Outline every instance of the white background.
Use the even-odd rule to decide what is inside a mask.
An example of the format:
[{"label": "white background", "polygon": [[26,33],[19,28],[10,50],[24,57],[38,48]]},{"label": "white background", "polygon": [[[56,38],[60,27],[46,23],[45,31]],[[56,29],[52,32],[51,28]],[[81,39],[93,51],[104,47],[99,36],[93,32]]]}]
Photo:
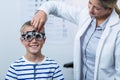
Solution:
[{"label": "white background", "polygon": [[[19,30],[22,24],[21,23],[21,6],[20,1],[22,0],[1,0],[0,5],[0,80],[4,80],[5,75],[7,71],[8,67],[11,63],[25,54],[25,50],[19,39],[20,35]],[[71,69],[67,69],[62,67],[65,63],[72,61],[73,57],[72,59],[73,53],[72,55],[73,49],[73,40],[76,29],[76,27],[72,27],[75,29],[69,29],[72,31],[68,31],[68,33],[71,32],[71,39],[69,43],[59,44],[49,44],[48,46],[47,41],[43,49],[43,51],[44,55],[48,56],[54,59],[59,63],[63,71],[65,78],[65,80],[73,80],[73,70]],[[84,7],[87,2],[87,0],[70,0],[73,2],[70,2],[70,3],[74,2],[76,6],[79,6],[79,2],[81,5],[81,7]],[[68,2],[70,1],[68,0]],[[48,39],[49,41],[49,38]]]}]

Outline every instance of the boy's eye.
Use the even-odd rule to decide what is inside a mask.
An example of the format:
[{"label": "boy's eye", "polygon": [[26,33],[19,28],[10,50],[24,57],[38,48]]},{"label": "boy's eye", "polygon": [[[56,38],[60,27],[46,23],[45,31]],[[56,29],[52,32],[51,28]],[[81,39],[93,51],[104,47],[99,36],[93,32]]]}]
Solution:
[{"label": "boy's eye", "polygon": [[41,40],[43,38],[42,34],[37,34],[35,37],[36,39]]},{"label": "boy's eye", "polygon": [[43,37],[42,36],[38,34],[39,35],[36,35],[37,40],[38,39]]},{"label": "boy's eye", "polygon": [[26,40],[31,40],[32,36],[33,35],[27,35],[26,38]]}]

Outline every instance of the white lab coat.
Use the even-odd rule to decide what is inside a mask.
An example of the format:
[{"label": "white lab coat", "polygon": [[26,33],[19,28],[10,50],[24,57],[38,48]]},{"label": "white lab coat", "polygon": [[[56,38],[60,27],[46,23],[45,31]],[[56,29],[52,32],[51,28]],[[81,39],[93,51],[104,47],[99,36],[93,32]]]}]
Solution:
[{"label": "white lab coat", "polygon": [[[120,19],[114,9],[112,13],[110,16],[110,18],[103,33],[99,42],[98,45],[96,52],[95,69],[94,76],[94,80],[120,80]],[[72,8],[61,3],[57,3],[53,1],[50,2],[45,4],[38,9],[43,10],[48,14],[46,15],[50,14],[57,15],[55,16],[61,17],[70,21],[78,25],[79,27],[75,38],[74,45],[74,54],[73,52],[74,60],[74,80],[82,80],[81,77],[81,64],[82,66],[81,60],[82,56],[81,55],[81,37],[87,28],[91,21],[91,17],[89,16],[88,9],[78,9]]]}]

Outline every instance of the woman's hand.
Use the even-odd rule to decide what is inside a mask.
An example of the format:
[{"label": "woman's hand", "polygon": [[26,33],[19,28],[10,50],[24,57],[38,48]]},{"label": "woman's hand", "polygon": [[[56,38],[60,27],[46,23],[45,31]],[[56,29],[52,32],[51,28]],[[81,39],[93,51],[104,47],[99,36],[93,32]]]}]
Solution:
[{"label": "woman's hand", "polygon": [[47,19],[47,16],[45,12],[41,10],[37,12],[33,17],[31,21],[32,26],[39,32],[40,32],[40,31],[44,26],[45,23]]}]

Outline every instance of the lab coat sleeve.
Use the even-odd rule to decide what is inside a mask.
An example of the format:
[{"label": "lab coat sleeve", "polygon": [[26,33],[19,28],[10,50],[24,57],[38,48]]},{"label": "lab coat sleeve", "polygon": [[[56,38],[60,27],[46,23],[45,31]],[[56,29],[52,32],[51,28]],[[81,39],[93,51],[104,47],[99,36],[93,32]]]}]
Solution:
[{"label": "lab coat sleeve", "polygon": [[120,31],[119,31],[116,42],[115,53],[115,80],[120,80]]},{"label": "lab coat sleeve", "polygon": [[78,25],[79,23],[79,18],[78,14],[79,16],[82,9],[71,6],[64,3],[60,1],[47,1],[49,2],[45,2],[43,5],[42,4],[38,10],[43,10],[47,15],[47,17],[50,13],[51,14],[56,16],[67,20]]}]

